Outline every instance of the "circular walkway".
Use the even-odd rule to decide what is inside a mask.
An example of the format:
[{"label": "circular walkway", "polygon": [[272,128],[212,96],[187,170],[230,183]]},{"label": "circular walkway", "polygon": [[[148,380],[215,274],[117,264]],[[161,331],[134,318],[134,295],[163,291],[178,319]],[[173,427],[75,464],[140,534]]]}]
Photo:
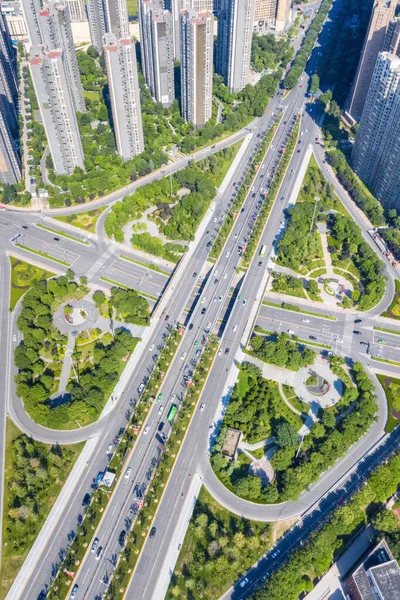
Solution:
[{"label": "circular walkway", "polygon": [[[88,300],[77,300],[62,304],[56,311],[53,318],[54,324],[62,333],[71,334],[74,330],[79,333],[95,326],[100,314],[94,303]],[[64,308],[67,304],[73,308],[73,314],[79,313],[80,310],[84,310],[88,316],[79,323],[70,323],[65,319]]]},{"label": "circular walkway", "polygon": [[[310,405],[317,403],[324,409],[337,403],[343,395],[343,384],[339,377],[332,372],[329,366],[319,363],[314,366],[303,368],[295,373],[293,384],[292,384],[296,391],[297,396],[304,402]],[[317,375],[319,382],[316,387],[306,385],[307,379],[313,374]],[[325,379],[329,387],[328,392],[320,394],[320,385]]]}]

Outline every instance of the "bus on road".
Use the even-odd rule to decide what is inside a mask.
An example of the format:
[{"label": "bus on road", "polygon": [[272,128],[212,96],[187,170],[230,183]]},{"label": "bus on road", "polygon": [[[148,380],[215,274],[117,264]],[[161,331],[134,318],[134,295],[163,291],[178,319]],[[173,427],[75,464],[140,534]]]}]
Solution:
[{"label": "bus on road", "polygon": [[173,422],[177,412],[177,406],[174,404],[173,404],[170,409],[168,413],[167,419],[171,424]]},{"label": "bus on road", "polygon": [[262,245],[260,250],[259,255],[260,257],[264,257],[266,250],[266,245]]}]

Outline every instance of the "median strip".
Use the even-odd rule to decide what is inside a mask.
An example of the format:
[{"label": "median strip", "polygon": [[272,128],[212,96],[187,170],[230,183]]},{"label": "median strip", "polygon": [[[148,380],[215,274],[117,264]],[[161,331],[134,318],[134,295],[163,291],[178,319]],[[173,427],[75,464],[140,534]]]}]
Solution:
[{"label": "median strip", "polygon": [[16,242],[14,245],[29,252],[58,263],[68,267],[70,267],[72,263],[67,262],[49,255],[44,252],[34,249],[28,247],[22,244]]},{"label": "median strip", "polygon": [[[288,337],[288,342],[300,343],[318,347],[330,350],[332,349],[332,345],[323,344],[310,340],[305,340],[301,338],[294,334],[291,334],[290,340]],[[254,329],[254,333],[262,334],[270,336],[274,336],[278,333],[265,330],[258,325],[256,325]],[[290,335],[288,334],[282,334],[285,335]]]},{"label": "median strip", "polygon": [[377,357],[373,357],[371,354],[371,359],[374,361],[378,361],[383,363],[392,364],[390,365],[400,366],[400,362],[393,361],[388,359]]},{"label": "median strip", "polygon": [[[111,279],[101,276],[100,278],[101,280],[111,284],[112,285],[125,289],[129,290],[136,289],[131,286],[127,286],[123,284],[121,284]],[[156,302],[160,299],[159,298],[151,295],[139,290],[135,290],[138,294],[142,296],[150,299]]]},{"label": "median strip", "polygon": [[310,315],[315,317],[324,319],[329,320],[336,321],[336,317],[329,315],[325,315],[302,309],[294,305],[289,304],[285,303],[279,304],[267,301],[263,301],[262,304],[268,306],[284,310],[287,310],[307,315]]},{"label": "median strip", "polygon": [[377,327],[373,327],[373,329],[377,331],[384,332],[391,334],[400,335],[400,331],[398,331],[386,328]]}]

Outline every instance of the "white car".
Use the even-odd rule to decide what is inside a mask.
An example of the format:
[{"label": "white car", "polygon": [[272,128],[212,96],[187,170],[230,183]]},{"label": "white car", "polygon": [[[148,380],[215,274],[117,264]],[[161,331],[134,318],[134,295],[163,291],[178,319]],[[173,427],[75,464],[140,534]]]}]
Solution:
[{"label": "white car", "polygon": [[237,325],[235,324],[233,328],[233,331],[236,332],[237,330]]},{"label": "white car", "polygon": [[13,342],[16,342],[17,341],[17,337],[15,333],[13,336]]},{"label": "white car", "polygon": [[239,584],[242,589],[245,585],[247,585],[249,581],[247,577],[245,577]]},{"label": "white car", "polygon": [[343,339],[339,339],[339,338],[336,340],[338,344],[339,342],[340,344],[343,343]]},{"label": "white car", "polygon": [[310,319],[304,319],[306,318],[302,319],[302,322],[306,323],[310,323]]},{"label": "white car", "polygon": [[154,347],[154,344],[152,344],[149,349],[150,352],[153,351]]},{"label": "white car", "polygon": [[208,322],[207,327],[207,329],[210,329],[212,325],[212,323],[210,322]]},{"label": "white car", "polygon": [[219,296],[218,301],[221,302],[222,300],[222,296]]},{"label": "white car", "polygon": [[145,386],[143,382],[142,382],[138,388],[138,393],[141,393],[144,389]]},{"label": "white car", "polygon": [[280,550],[278,548],[276,551],[272,553],[272,557],[275,558],[280,554]]},{"label": "white car", "polygon": [[164,409],[164,406],[162,405],[159,407],[158,414],[161,415]]},{"label": "white car", "polygon": [[93,542],[91,548],[91,552],[94,553],[98,545],[99,540],[98,539],[97,537],[96,537]]},{"label": "white car", "polygon": [[149,429],[149,425],[145,425],[147,426],[144,428],[143,434],[146,435],[148,433]]},{"label": "white car", "polygon": [[176,396],[177,395],[173,394],[170,399],[171,402],[174,402],[176,398]]},{"label": "white car", "polygon": [[204,402],[203,404],[201,404],[200,409],[201,413],[202,411],[203,413],[205,406]]},{"label": "white car", "polygon": [[225,280],[227,277],[227,273],[225,273],[223,277]]},{"label": "white car", "polygon": [[228,250],[226,253],[226,254],[227,259],[230,255],[230,253]]},{"label": "white car", "polygon": [[201,303],[204,304],[206,299],[204,296],[201,300]]},{"label": "white car", "polygon": [[222,354],[222,349],[219,349],[218,354],[218,356],[221,356]]},{"label": "white car", "polygon": [[127,467],[129,468],[127,469],[124,477],[126,478],[124,479],[128,479],[132,471],[132,468],[131,467]]},{"label": "white car", "polygon": [[109,454],[111,453],[113,448],[112,444],[109,444],[107,448],[106,453]]},{"label": "white car", "polygon": [[188,353],[184,352],[183,353],[181,356],[181,360],[184,360],[186,356],[186,354]]}]

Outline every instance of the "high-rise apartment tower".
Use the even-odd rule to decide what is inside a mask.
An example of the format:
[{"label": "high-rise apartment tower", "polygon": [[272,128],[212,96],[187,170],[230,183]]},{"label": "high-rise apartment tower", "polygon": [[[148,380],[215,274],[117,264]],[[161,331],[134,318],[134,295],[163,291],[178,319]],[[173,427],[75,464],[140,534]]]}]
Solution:
[{"label": "high-rise apartment tower", "polygon": [[384,52],[379,54],[373,74],[352,153],[352,161],[355,171],[382,203],[385,208],[392,208],[400,209],[400,171],[399,167],[400,147],[400,57]]},{"label": "high-rise apartment tower", "polygon": [[39,25],[43,43],[49,51],[61,48],[63,51],[62,57],[64,64],[65,72],[68,82],[76,111],[82,112],[86,111],[79,69],[72,32],[70,20],[69,4],[61,1],[49,0],[44,6],[39,15]]},{"label": "high-rise apartment tower", "polygon": [[31,48],[29,64],[36,95],[56,174],[71,174],[77,166],[84,169],[84,158],[74,104],[69,81],[65,72],[61,49],[46,51],[43,46]]},{"label": "high-rise apartment tower", "polygon": [[207,11],[197,12],[193,10],[182,10],[181,15],[180,41],[181,47],[181,96],[182,114],[185,120],[192,122],[197,127],[204,127],[212,115],[212,84],[213,62],[213,14]]},{"label": "high-rise apartment tower", "polygon": [[24,16],[27,28],[28,35],[30,43],[33,46],[41,45],[42,42],[39,24],[39,14],[41,9],[41,5],[39,0],[21,0],[22,11]]},{"label": "high-rise apartment tower", "polygon": [[84,0],[65,0],[69,7],[71,21],[76,22],[82,21],[86,20],[86,16],[85,5]]},{"label": "high-rise apartment tower", "polygon": [[139,0],[139,16],[142,63],[142,68],[145,79],[151,94],[155,100],[162,103],[164,107],[170,106],[174,99],[174,70],[173,59],[174,49],[172,16],[170,12],[162,10],[148,0]]},{"label": "high-rise apartment tower", "polygon": [[224,6],[219,15],[218,22],[217,50],[216,63],[216,72],[223,76],[225,83],[234,94],[247,85],[249,79],[249,75],[251,52],[251,48],[255,5],[254,0],[224,0]]},{"label": "high-rise apartment tower", "polygon": [[125,161],[144,151],[144,145],[141,115],[140,98],[135,51],[135,44],[131,38],[118,40],[112,33],[106,33],[103,39],[104,54],[106,64],[113,121],[113,125],[118,153]]},{"label": "high-rise apartment tower", "polygon": [[388,25],[383,45],[382,50],[400,56],[400,18],[394,18]]},{"label": "high-rise apartment tower", "polygon": [[361,117],[378,54],[382,50],[385,39],[387,29],[390,22],[394,17],[397,0],[375,0],[361,56],[356,75],[351,94],[346,111],[354,120],[359,121]]},{"label": "high-rise apartment tower", "polygon": [[129,24],[126,0],[87,0],[87,6],[89,26],[92,44],[100,54],[103,50],[103,38],[105,33],[112,33],[118,39],[127,39],[130,37],[129,32]]}]

